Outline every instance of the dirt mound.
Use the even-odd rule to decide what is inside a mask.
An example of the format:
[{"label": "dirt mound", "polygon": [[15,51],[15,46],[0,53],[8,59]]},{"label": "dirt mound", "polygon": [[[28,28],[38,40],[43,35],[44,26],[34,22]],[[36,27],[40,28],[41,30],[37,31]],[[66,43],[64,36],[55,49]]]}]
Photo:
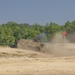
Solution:
[{"label": "dirt mound", "polygon": [[18,41],[17,48],[24,49],[37,51],[41,51],[41,49],[44,45],[44,43],[39,42],[35,42],[31,40],[20,39],[22,40]]}]

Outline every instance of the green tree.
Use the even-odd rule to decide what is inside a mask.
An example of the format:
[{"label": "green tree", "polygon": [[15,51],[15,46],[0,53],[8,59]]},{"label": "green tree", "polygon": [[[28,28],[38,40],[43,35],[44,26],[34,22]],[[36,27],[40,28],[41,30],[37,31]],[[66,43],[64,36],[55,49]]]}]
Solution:
[{"label": "green tree", "polygon": [[57,32],[61,30],[61,28],[58,24],[50,22],[52,23],[48,24],[48,22],[45,27],[46,32],[50,34],[56,33]]}]

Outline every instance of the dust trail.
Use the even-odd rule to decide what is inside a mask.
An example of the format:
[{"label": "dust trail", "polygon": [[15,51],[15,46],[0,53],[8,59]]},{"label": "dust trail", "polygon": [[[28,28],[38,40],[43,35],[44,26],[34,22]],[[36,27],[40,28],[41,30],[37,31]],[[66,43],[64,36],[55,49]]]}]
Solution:
[{"label": "dust trail", "polygon": [[42,51],[49,54],[56,56],[74,56],[75,54],[75,44],[73,43],[69,43],[69,42],[66,38],[65,36],[63,39],[63,34],[61,33],[56,33],[51,43],[49,44],[45,44],[45,45]]}]

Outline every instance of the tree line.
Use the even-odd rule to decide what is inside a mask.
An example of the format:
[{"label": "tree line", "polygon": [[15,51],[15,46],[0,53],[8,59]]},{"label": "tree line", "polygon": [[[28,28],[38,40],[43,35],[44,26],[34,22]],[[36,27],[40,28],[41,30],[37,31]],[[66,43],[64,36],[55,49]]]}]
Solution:
[{"label": "tree line", "polygon": [[[29,39],[27,40],[32,39],[38,38],[37,37],[37,35],[44,33],[47,35],[47,38],[52,38],[54,34],[54,33],[59,32],[61,32],[66,31],[68,36],[65,36],[69,39],[71,40],[70,41],[73,42],[75,42],[74,38],[75,38],[74,36],[75,34],[74,35],[75,29],[75,21],[70,22],[68,21],[63,25],[59,25],[55,23],[51,22],[52,23],[46,23],[45,25],[41,25],[36,23],[37,24],[32,25],[26,24],[28,23],[19,24],[15,22],[9,22],[5,24],[0,24],[0,44],[1,46],[5,46],[16,47],[17,46],[17,42],[21,39]],[[69,38],[73,38],[71,39]],[[73,39],[73,41],[72,40]]]}]

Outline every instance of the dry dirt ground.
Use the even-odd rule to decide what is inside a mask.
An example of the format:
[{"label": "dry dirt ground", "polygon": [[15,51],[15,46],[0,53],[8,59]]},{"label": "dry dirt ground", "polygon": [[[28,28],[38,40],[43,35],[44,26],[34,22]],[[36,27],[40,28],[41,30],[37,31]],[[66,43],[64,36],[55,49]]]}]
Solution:
[{"label": "dry dirt ground", "polygon": [[[68,55],[70,56],[60,56],[60,57],[52,55],[53,54],[46,54],[33,51],[18,49],[11,48],[5,47],[0,47],[0,75],[75,75],[75,58],[74,54],[73,56]],[[70,47],[70,43],[69,45],[65,45],[68,47]],[[74,46],[75,47],[73,44],[73,50],[74,50]],[[69,50],[73,51],[71,50],[72,48]]]}]

